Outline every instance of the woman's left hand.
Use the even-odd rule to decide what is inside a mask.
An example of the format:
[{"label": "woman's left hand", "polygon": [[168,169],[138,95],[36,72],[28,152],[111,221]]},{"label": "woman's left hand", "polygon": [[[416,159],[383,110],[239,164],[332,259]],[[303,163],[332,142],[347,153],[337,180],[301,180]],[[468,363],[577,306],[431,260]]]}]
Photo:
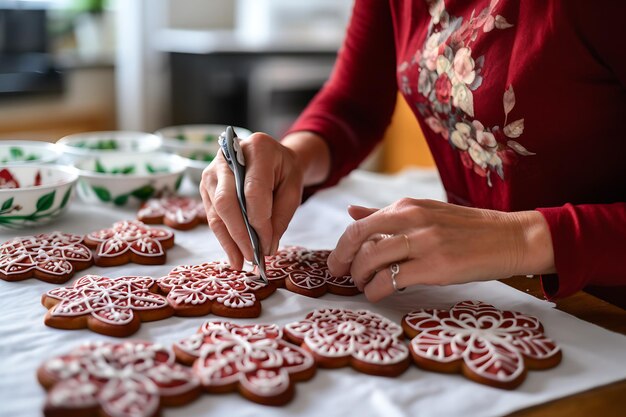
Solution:
[{"label": "woman's left hand", "polygon": [[382,209],[372,209],[359,206],[350,206],[347,211],[356,221],[348,226],[328,260],[329,271],[335,276],[351,275],[358,288],[363,291],[368,299],[375,302],[393,293],[394,289],[391,277],[391,265],[397,263],[400,267],[394,278],[399,290],[416,284],[443,285],[458,284],[473,281],[496,279],[519,275],[550,273],[554,272],[554,258],[549,228],[542,214],[536,211],[511,212],[511,213],[465,207],[431,200],[419,200],[406,198]]}]

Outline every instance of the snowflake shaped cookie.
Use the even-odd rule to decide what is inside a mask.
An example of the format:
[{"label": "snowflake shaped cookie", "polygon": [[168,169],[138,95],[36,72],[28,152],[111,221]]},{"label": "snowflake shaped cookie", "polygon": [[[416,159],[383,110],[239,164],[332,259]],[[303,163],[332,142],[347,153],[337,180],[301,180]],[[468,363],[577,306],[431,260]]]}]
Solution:
[{"label": "snowflake shaped cookie", "polygon": [[162,292],[167,293],[167,298],[178,316],[195,316],[206,315],[210,313],[227,317],[258,317],[261,312],[260,300],[265,298],[275,291],[275,287],[264,283],[254,273],[230,269],[228,264],[219,262],[212,262],[199,265],[186,265],[176,267],[166,276],[159,280],[159,286]]},{"label": "snowflake shaped cookie", "polygon": [[406,370],[409,364],[409,350],[401,340],[402,328],[389,320],[375,313],[366,310],[330,309],[318,309],[308,314],[304,320],[285,325],[285,334],[287,339],[301,345],[311,351],[320,366],[333,368],[350,365],[355,369],[365,373],[384,376],[397,376]]},{"label": "snowflake shaped cookie", "polygon": [[315,374],[315,363],[310,353],[303,349],[284,340],[280,328],[275,325],[240,325],[228,322],[205,322],[196,334],[175,344],[174,349],[179,360],[187,364],[193,363],[194,373],[208,392],[220,392],[239,391],[244,397],[259,403],[269,405],[283,405],[294,396],[294,382],[310,379]]},{"label": "snowflake shaped cookie", "polygon": [[340,295],[354,295],[360,292],[355,285],[350,276],[334,277],[330,273],[326,262],[331,251],[325,250],[310,250],[302,247],[292,246],[280,250],[274,255],[266,258],[266,268],[268,279],[279,287],[285,287],[292,292],[311,297],[319,297],[328,292]]},{"label": "snowflake shaped cookie", "polygon": [[128,276],[113,278],[108,278],[96,275],[87,275],[78,279],[72,287],[63,287],[50,290],[42,296],[42,304],[50,309],[45,317],[44,323],[51,327],[66,329],[88,328],[95,332],[118,337],[128,336],[134,333],[139,329],[141,321],[149,321],[158,320],[169,317],[173,314],[173,310],[163,295],[155,294],[157,287],[156,280],[150,277]]},{"label": "snowflake shaped cookie", "polygon": [[410,348],[413,358],[417,365],[425,369],[450,373],[458,372],[475,381],[498,388],[513,389],[520,385],[525,378],[528,369],[546,369],[556,366],[561,360],[561,350],[553,341],[544,335],[543,327],[537,318],[517,312],[497,310],[494,306],[478,301],[464,301],[456,304],[449,310],[425,309],[412,312],[403,318],[402,325],[408,336],[412,337]]},{"label": "snowflake shaped cookie", "polygon": [[0,246],[0,278],[9,281],[16,281],[34,277],[40,280],[56,284],[63,283],[70,279],[75,272],[86,268],[92,265],[93,259],[91,251],[84,245],[82,236],[57,232],[25,237],[18,237],[8,241]]},{"label": "snowflake shaped cookie", "polygon": [[43,413],[47,416],[76,415],[77,410],[83,411],[85,415],[105,415],[109,417],[152,417],[158,415],[162,405],[167,406],[182,405],[195,399],[200,391],[198,382],[189,368],[176,363],[172,352],[158,345],[146,342],[128,342],[118,344],[97,342],[85,344],[64,355],[48,360],[38,369],[38,380],[48,391]]},{"label": "snowflake shaped cookie", "polygon": [[199,224],[207,222],[206,213],[202,202],[194,198],[188,197],[163,197],[165,198],[152,199],[148,200],[137,213],[137,218],[147,224],[164,224],[170,227],[181,230],[187,230],[195,228]]},{"label": "snowflake shaped cookie", "polygon": [[146,226],[143,222],[135,220],[116,222],[112,227],[88,234],[85,238],[85,244],[90,247],[96,248],[95,264],[99,266],[114,266],[132,262],[140,264],[157,265],[166,263],[166,250],[174,246],[174,234],[166,229]]}]

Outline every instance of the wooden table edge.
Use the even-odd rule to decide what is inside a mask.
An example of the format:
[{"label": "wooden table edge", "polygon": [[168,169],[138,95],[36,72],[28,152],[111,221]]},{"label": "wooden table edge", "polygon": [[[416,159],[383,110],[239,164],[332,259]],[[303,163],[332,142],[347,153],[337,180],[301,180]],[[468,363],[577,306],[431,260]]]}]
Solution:
[{"label": "wooden table edge", "polygon": [[[626,416],[626,379],[541,404],[517,411],[508,416],[513,417],[570,417],[596,415],[604,416]],[[621,334],[626,335],[626,311],[596,297],[584,292],[579,292],[570,297],[556,302],[556,308],[580,319]],[[500,281],[510,286],[540,299],[544,299],[539,280],[535,278],[519,277],[514,277]]]}]

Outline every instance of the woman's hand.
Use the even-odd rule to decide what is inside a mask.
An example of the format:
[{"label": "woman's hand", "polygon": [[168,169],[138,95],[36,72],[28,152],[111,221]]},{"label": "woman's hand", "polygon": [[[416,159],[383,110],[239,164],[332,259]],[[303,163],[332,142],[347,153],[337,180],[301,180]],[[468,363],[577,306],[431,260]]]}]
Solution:
[{"label": "woman's hand", "polygon": [[[275,252],[280,238],[285,231],[296,209],[301,201],[303,185],[303,172],[297,161],[295,152],[266,134],[256,133],[240,142],[246,163],[246,175],[244,185],[247,213],[251,224],[258,234],[263,252],[267,255]],[[253,252],[236,195],[234,176],[220,151],[217,156],[203,172],[200,190],[206,211],[209,225],[227,254],[232,268],[241,269],[244,259],[253,260]]]},{"label": "woman's hand", "polygon": [[472,281],[496,279],[519,275],[549,273],[554,272],[554,257],[549,229],[542,215],[535,211],[514,212],[510,213],[464,207],[436,201],[410,199],[406,198],[380,210],[354,206],[349,207],[349,213],[356,220],[345,231],[328,260],[328,265],[332,274],[338,276],[351,274],[356,285],[372,301],[378,301],[394,292],[391,276],[390,265],[397,263],[400,268],[394,279],[399,289],[418,284],[442,285],[466,283]]}]

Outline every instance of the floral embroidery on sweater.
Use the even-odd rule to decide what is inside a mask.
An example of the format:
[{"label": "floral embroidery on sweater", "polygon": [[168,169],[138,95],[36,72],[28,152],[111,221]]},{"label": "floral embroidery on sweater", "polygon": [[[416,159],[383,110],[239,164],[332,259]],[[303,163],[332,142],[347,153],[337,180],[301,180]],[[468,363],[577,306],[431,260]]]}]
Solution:
[{"label": "floral embroidery on sweater", "polygon": [[491,173],[495,172],[503,180],[505,175],[503,165],[509,163],[516,153],[523,156],[535,155],[515,140],[524,133],[524,118],[509,121],[509,116],[515,105],[515,94],[512,84],[503,92],[504,128],[497,126],[487,127],[474,117],[474,107],[473,92],[479,88],[483,81],[482,71],[485,64],[485,55],[476,58],[472,57],[472,46],[481,31],[486,33],[495,29],[505,30],[514,26],[502,16],[494,13],[499,0],[491,0],[490,4],[479,13],[472,11],[471,17],[464,22],[462,17],[451,16],[445,9],[445,0],[426,0],[431,18],[426,39],[421,49],[417,51],[411,62],[404,62],[398,68],[402,92],[407,95],[413,92],[406,71],[413,64],[418,65],[417,91],[421,96],[416,106],[429,128],[446,140],[459,152],[464,166],[487,179],[487,185],[492,186]]}]

